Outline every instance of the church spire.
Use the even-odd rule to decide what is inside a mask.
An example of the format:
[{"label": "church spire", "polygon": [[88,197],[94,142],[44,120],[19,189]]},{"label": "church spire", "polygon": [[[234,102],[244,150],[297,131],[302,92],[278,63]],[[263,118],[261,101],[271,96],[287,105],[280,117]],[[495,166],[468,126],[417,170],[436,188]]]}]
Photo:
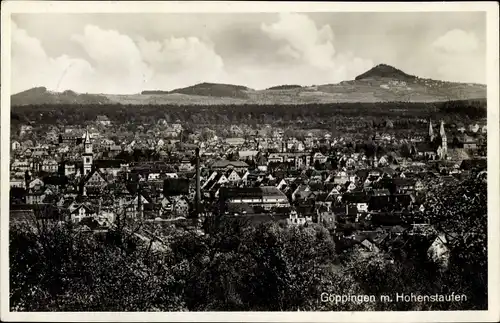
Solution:
[{"label": "church spire", "polygon": [[90,173],[92,168],[93,160],[93,156],[92,145],[89,133],[87,128],[85,135],[84,144],[84,152],[82,156],[83,158],[83,174],[86,175]]},{"label": "church spire", "polygon": [[441,138],[446,137],[446,135],[444,125],[444,121],[441,121],[440,130],[440,136],[443,137]]},{"label": "church spire", "polygon": [[434,133],[431,119],[429,119],[429,138],[431,142],[434,140]]},{"label": "church spire", "polygon": [[90,136],[87,128],[86,130],[84,144],[89,144],[91,143],[90,138]]},{"label": "church spire", "polygon": [[447,140],[446,133],[444,127],[444,121],[441,121],[440,129],[441,145],[441,151],[442,149],[441,155],[441,159],[445,159],[447,156]]}]

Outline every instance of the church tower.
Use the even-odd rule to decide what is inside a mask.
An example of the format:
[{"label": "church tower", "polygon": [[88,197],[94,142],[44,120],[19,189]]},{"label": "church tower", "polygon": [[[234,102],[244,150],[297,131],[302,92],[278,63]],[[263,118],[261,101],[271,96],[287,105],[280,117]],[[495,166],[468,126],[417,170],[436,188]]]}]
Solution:
[{"label": "church tower", "polygon": [[90,136],[87,129],[85,134],[84,145],[84,152],[82,156],[83,158],[83,175],[86,175],[90,173],[92,169],[93,160],[92,143],[90,139]]},{"label": "church tower", "polygon": [[434,134],[432,123],[431,119],[430,121],[429,119],[429,132],[428,137],[429,135],[429,141],[432,142],[433,142],[435,137]]},{"label": "church tower", "polygon": [[444,126],[444,121],[441,121],[440,130],[441,144],[442,152],[442,156],[440,157],[444,158],[447,154],[447,138]]}]

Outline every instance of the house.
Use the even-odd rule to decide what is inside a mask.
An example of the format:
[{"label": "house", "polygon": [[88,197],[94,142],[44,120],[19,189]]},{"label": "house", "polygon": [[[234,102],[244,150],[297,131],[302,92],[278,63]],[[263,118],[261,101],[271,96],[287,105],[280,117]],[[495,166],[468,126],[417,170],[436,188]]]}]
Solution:
[{"label": "house", "polygon": [[417,180],[415,184],[415,191],[422,191],[426,189],[426,186],[424,184],[421,180]]},{"label": "house", "polygon": [[175,216],[186,217],[189,213],[189,202],[184,198],[178,198],[176,199],[175,199],[173,207],[173,212]]},{"label": "house", "polygon": [[444,270],[448,268],[449,264],[450,256],[450,250],[448,247],[449,242],[454,239],[454,236],[449,234],[441,233],[435,239],[427,251],[427,255],[430,260],[434,262],[440,266],[440,268]]},{"label": "house", "polygon": [[379,252],[380,250],[375,243],[371,242],[369,239],[365,238],[361,238],[360,241],[361,239],[360,245],[364,250],[372,252]]},{"label": "house", "polygon": [[44,183],[41,179],[37,178],[36,178],[31,181],[30,181],[28,185],[28,189],[32,191],[36,191],[40,190],[44,187]]},{"label": "house", "polygon": [[112,123],[111,122],[107,116],[103,115],[98,115],[96,119],[96,123],[104,126],[108,126]]},{"label": "house", "polygon": [[83,134],[77,133],[64,133],[59,135],[59,141],[58,139],[59,144],[68,144],[72,146],[81,144],[83,141]]},{"label": "house", "polygon": [[327,227],[330,227],[335,228],[336,222],[336,217],[335,213],[332,212],[327,210],[322,210],[318,209],[317,212],[318,219],[318,223],[323,225]]},{"label": "house", "polygon": [[17,141],[15,141],[15,140],[11,142],[11,150],[14,151],[15,151],[21,148],[21,144]]},{"label": "house", "polygon": [[230,173],[226,176],[228,181],[231,182],[237,182],[241,181],[241,178],[237,172],[234,169],[227,172]]},{"label": "house", "polygon": [[317,162],[321,164],[326,163],[327,159],[328,158],[319,152],[318,152],[313,155],[313,160],[315,164]]},{"label": "house", "polygon": [[334,178],[333,183],[338,184],[342,184],[340,185],[347,183],[349,180],[349,176],[345,171],[341,171],[337,173]]},{"label": "house", "polygon": [[302,193],[303,192],[310,192],[311,190],[311,189],[308,185],[304,184],[301,184],[296,188],[292,194],[292,201],[293,201],[297,200]]},{"label": "house", "polygon": [[53,173],[58,171],[58,163],[53,159],[46,159],[42,161],[42,163],[41,167],[42,171],[50,173]]},{"label": "house", "polygon": [[25,179],[22,177],[11,177],[10,182],[10,187],[13,188],[25,188]]},{"label": "house", "polygon": [[249,165],[246,163],[242,161],[237,161],[221,160],[217,160],[210,165],[211,170],[227,170],[231,169],[240,170],[244,170],[248,169]]},{"label": "house", "polygon": [[26,196],[26,203],[29,204],[42,204],[46,196],[41,188],[38,190],[29,190]]},{"label": "house", "polygon": [[309,222],[309,223],[312,222],[312,217],[308,216],[301,216],[294,210],[292,210],[289,215],[289,219],[288,217],[287,222],[290,225],[304,225]]},{"label": "house", "polygon": [[436,158],[437,154],[437,150],[433,146],[431,143],[424,141],[420,142],[415,142],[411,149],[412,154],[416,154],[416,155],[432,159]]},{"label": "house", "polygon": [[16,160],[12,163],[11,168],[11,170],[16,171],[27,171],[31,169],[31,166],[29,162],[24,160]]},{"label": "house", "polygon": [[257,156],[259,152],[258,150],[239,150],[238,153],[239,160],[254,160]]},{"label": "house", "polygon": [[477,123],[475,124],[470,124],[469,127],[469,131],[474,132],[472,133],[477,133],[479,131],[480,127]]},{"label": "house", "polygon": [[389,194],[385,195],[371,195],[369,199],[369,203],[368,210],[373,211],[378,211],[390,208],[391,204],[391,198]]},{"label": "house", "polygon": [[392,179],[392,184],[393,192],[398,193],[402,193],[410,191],[414,191],[415,187],[416,180],[412,179],[402,178],[396,178]]},{"label": "house", "polygon": [[226,203],[247,204],[253,207],[260,207],[266,210],[278,207],[290,207],[287,197],[279,190],[273,186],[263,186],[259,187],[248,187],[244,188],[238,187],[220,187],[220,199]]},{"label": "house", "polygon": [[283,157],[280,155],[276,153],[271,153],[267,158],[267,160],[268,164],[275,163],[279,163],[283,162]]},{"label": "house", "polygon": [[354,183],[355,182],[347,182],[346,185],[347,185],[346,187],[346,191],[349,192],[356,190],[357,187],[356,186]]},{"label": "house", "polygon": [[283,191],[285,188],[289,186],[289,184],[283,177],[283,180],[282,178],[280,182],[279,180],[279,182],[276,186],[279,190]]},{"label": "house", "polygon": [[358,192],[354,193],[347,193],[343,194],[342,198],[342,202],[346,204],[346,205],[355,206],[357,210],[357,212],[368,212],[368,205],[370,198],[365,192]]},{"label": "house", "polygon": [[236,137],[237,138],[226,138],[225,143],[231,146],[241,146],[245,143],[245,139],[244,138],[240,138]]},{"label": "house", "polygon": [[371,191],[371,195],[374,196],[388,196],[390,195],[390,191],[387,189],[372,189]]},{"label": "house", "polygon": [[179,166],[179,171],[183,172],[187,172],[192,171],[195,167],[192,165],[190,160],[186,158],[183,158],[180,163]]},{"label": "house", "polygon": [[92,217],[96,217],[98,213],[94,209],[87,205],[82,204],[76,207],[71,211],[70,216],[70,220],[74,223],[78,223],[84,219],[85,218]]}]

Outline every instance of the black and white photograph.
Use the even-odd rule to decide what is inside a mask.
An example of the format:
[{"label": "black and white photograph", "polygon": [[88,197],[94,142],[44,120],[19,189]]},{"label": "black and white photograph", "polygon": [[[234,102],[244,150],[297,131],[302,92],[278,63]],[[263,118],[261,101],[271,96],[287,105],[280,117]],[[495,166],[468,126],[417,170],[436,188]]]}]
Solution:
[{"label": "black and white photograph", "polygon": [[[332,3],[261,3],[259,10],[247,2],[186,2],[182,3],[92,2],[10,2],[2,3],[2,320],[30,319],[51,320],[49,314],[82,312],[80,320],[127,320],[127,313],[148,312],[134,318],[148,322],[150,314],[166,320],[230,320],[232,313],[249,313],[254,321],[270,320],[297,321],[390,320],[379,315],[402,314],[389,319],[406,322],[413,311],[413,321],[500,320],[498,293],[498,213],[499,209],[498,2],[390,5],[362,3],[336,5]],[[127,312],[115,318],[94,312]]]}]

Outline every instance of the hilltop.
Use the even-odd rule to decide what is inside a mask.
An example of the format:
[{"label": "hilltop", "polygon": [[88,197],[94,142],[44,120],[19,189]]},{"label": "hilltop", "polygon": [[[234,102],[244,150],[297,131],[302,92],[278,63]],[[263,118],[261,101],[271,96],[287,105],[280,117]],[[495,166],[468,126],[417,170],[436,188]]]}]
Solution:
[{"label": "hilltop", "polygon": [[449,82],[422,78],[408,74],[394,67],[384,64],[380,64],[350,80],[332,84],[325,84],[313,86],[287,85],[274,86],[264,90],[256,90],[240,85],[216,83],[202,83],[169,91],[159,90],[150,90],[137,94],[124,95],[108,94],[79,94],[72,91],[58,92],[51,92],[43,87],[34,88],[12,96],[12,105],[44,104],[93,104],[114,103],[135,105],[140,104],[152,104],[201,105],[276,104],[347,103],[358,102],[363,103],[386,102],[435,102],[455,100],[486,99],[486,86],[481,84]]},{"label": "hilltop", "polygon": [[392,66],[384,64],[379,64],[366,72],[356,77],[355,80],[375,79],[380,78],[388,78],[400,80],[415,80],[417,77],[407,74],[400,70]]},{"label": "hilltop", "polygon": [[183,88],[176,89],[171,91],[143,91],[142,94],[157,94],[161,95],[178,93],[179,94],[192,95],[203,96],[218,97],[241,98],[249,98],[245,91],[250,89],[244,86],[227,84],[211,83],[206,83],[206,82]]},{"label": "hilltop", "polygon": [[105,95],[87,94],[80,94],[70,90],[67,90],[63,92],[55,92],[49,91],[44,87],[37,87],[15,94],[11,96],[11,105],[15,106],[16,105],[55,104],[81,104],[85,105],[90,104],[99,104],[112,103]]}]

